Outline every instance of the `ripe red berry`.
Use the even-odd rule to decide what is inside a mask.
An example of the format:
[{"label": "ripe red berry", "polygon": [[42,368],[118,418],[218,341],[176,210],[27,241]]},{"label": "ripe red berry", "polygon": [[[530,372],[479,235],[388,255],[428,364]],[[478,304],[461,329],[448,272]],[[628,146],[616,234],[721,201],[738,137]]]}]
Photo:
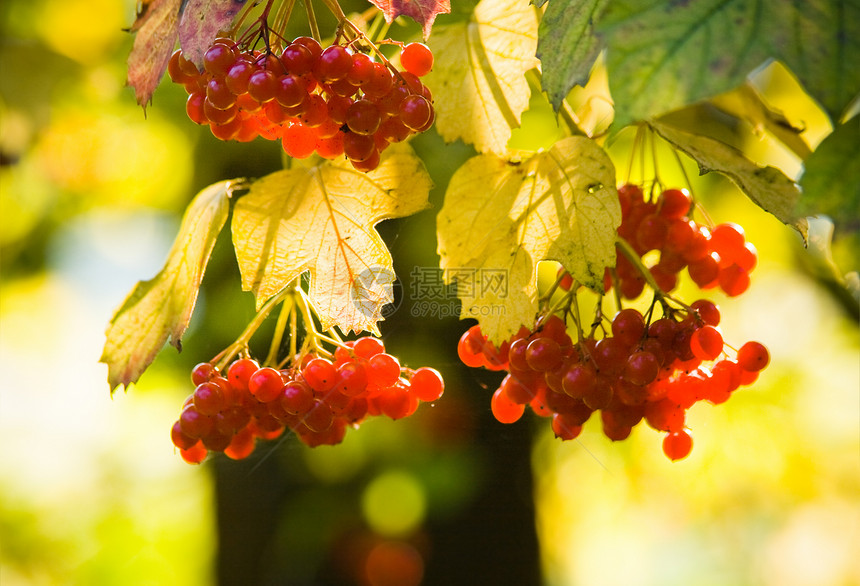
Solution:
[{"label": "ripe red berry", "polygon": [[401,63],[406,71],[420,77],[429,73],[433,65],[433,56],[431,51],[425,44],[414,42],[406,45],[403,49],[400,56]]},{"label": "ripe red berry", "polygon": [[216,414],[227,407],[227,401],[223,391],[218,384],[211,382],[204,382],[197,386],[193,394],[193,399],[194,405],[200,413],[211,416]]},{"label": "ripe red berry", "polygon": [[740,295],[748,289],[750,284],[750,278],[748,272],[736,264],[735,264],[720,270],[718,278],[720,288],[730,297],[734,297]]},{"label": "ripe red berry", "polygon": [[251,394],[261,402],[266,403],[273,401],[279,397],[285,386],[283,378],[279,371],[270,367],[264,367],[257,370],[250,378],[248,382],[248,388]]},{"label": "ripe red berry", "polygon": [[337,376],[335,384],[335,388],[343,394],[349,397],[354,397],[363,393],[366,389],[368,383],[368,379],[366,369],[362,365],[355,362],[348,362],[337,367]]},{"label": "ripe red berry", "polygon": [[336,81],[345,78],[351,70],[353,62],[352,57],[345,47],[337,45],[332,45],[323,50],[317,60],[313,70],[316,77],[320,82],[326,83]]},{"label": "ripe red berry", "polygon": [[646,351],[641,351],[632,353],[627,359],[622,376],[626,381],[638,386],[644,386],[654,381],[659,371],[659,363],[656,357],[653,353]]},{"label": "ripe red berry", "polygon": [[503,390],[502,386],[494,392],[491,401],[491,412],[498,422],[507,424],[516,422],[521,418],[525,410],[525,405],[516,403],[509,398]]},{"label": "ripe red berry", "polygon": [[672,461],[676,461],[685,458],[691,452],[692,446],[692,437],[688,429],[682,429],[665,435],[662,446],[664,454]]},{"label": "ripe red berry", "polygon": [[255,360],[248,358],[235,360],[229,367],[227,371],[227,379],[233,387],[242,390],[247,390],[249,381],[251,377],[259,368],[258,364]]},{"label": "ripe red berry", "polygon": [[317,357],[312,359],[306,364],[302,370],[302,375],[308,385],[315,391],[322,392],[326,392],[333,388],[337,379],[337,375],[335,367],[330,361],[324,358]]},{"label": "ripe red berry", "polygon": [[631,308],[625,308],[617,313],[613,319],[611,326],[612,336],[627,346],[631,346],[639,342],[645,332],[645,323],[644,318],[638,310]]},{"label": "ripe red berry", "polygon": [[716,226],[710,233],[709,244],[711,250],[716,252],[727,262],[734,262],[735,258],[744,247],[745,241],[745,234],[743,229],[740,225],[733,223],[724,223]]},{"label": "ripe red berry", "polygon": [[397,107],[397,114],[402,123],[411,130],[416,131],[424,126],[429,119],[432,111],[432,107],[428,101],[422,96],[413,94],[405,97],[400,101]]},{"label": "ripe red berry", "polygon": [[714,360],[722,353],[723,347],[723,339],[721,333],[714,326],[706,325],[695,330],[690,337],[690,347],[694,356],[702,360]]},{"label": "ripe red berry", "polygon": [[368,383],[380,387],[388,387],[395,384],[400,377],[401,369],[400,364],[396,357],[386,353],[381,353],[373,355],[368,362],[366,367]]},{"label": "ripe red berry", "polygon": [[431,402],[440,398],[444,392],[444,382],[442,376],[437,370],[427,367],[422,367],[415,371],[410,381],[411,388],[411,392],[415,397],[424,402]]},{"label": "ripe red berry", "polygon": [[668,219],[679,219],[685,217],[689,211],[691,206],[691,199],[686,190],[672,189],[667,189],[661,193],[657,201],[658,213],[662,216]]},{"label": "ripe red berry", "polygon": [[235,63],[236,55],[232,48],[224,44],[213,44],[205,53],[203,59],[204,69],[213,76],[224,77],[230,68]]},{"label": "ripe red berry", "polygon": [[554,369],[560,365],[562,360],[561,349],[557,341],[549,337],[543,336],[531,341],[526,348],[525,355],[526,362],[531,369],[537,371],[542,372]]},{"label": "ripe red berry", "polygon": [[737,358],[738,365],[745,371],[757,373],[764,369],[769,363],[770,356],[768,350],[763,344],[753,341],[744,343],[738,351]]},{"label": "ripe red berry", "polygon": [[551,427],[555,435],[555,437],[565,441],[574,439],[579,436],[582,430],[582,425],[572,423],[568,418],[566,414],[559,413],[555,413],[552,418],[552,422]]}]

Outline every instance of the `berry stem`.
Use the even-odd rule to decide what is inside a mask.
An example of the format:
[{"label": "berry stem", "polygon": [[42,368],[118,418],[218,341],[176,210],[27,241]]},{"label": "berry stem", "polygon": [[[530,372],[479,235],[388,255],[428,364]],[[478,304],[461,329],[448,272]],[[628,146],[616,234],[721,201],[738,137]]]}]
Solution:
[{"label": "berry stem", "polygon": [[287,286],[270,298],[257,313],[255,316],[236,340],[224,350],[213,358],[210,362],[220,369],[223,369],[231,359],[241,351],[248,349],[248,343],[276,305],[284,300],[287,295],[291,292],[292,288]]},{"label": "berry stem", "polygon": [[295,303],[292,296],[288,296],[284,301],[277,321],[270,346],[269,352],[265,360],[264,364],[276,364],[278,360],[278,355],[286,328],[288,322],[295,312]]},{"label": "berry stem", "polygon": [[672,301],[689,312],[695,313],[694,309],[685,303],[665,292],[659,287],[651,272],[643,263],[640,257],[627,240],[619,236],[616,240],[616,244],[621,251],[633,265],[647,283],[654,291],[656,299]]},{"label": "berry stem", "polygon": [[[311,32],[311,36],[318,41],[321,41],[321,36],[315,13],[313,6],[313,0],[305,0],[305,3],[309,26]],[[324,3],[328,4],[324,0]]]},{"label": "berry stem", "polygon": [[273,31],[277,35],[278,39],[283,41],[287,25],[291,16],[292,11],[296,0],[285,0],[277,12],[274,21]]},{"label": "berry stem", "polygon": [[[345,23],[349,22],[337,0],[322,0],[323,2],[336,18],[341,26]],[[312,2],[308,1],[308,5]]]}]

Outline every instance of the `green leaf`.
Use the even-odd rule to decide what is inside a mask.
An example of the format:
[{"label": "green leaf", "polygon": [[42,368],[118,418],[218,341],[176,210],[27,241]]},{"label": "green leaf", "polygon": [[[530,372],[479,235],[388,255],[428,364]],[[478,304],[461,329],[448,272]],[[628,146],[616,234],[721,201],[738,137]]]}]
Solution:
[{"label": "green leaf", "polygon": [[505,153],[512,129],[519,126],[522,112],[528,107],[530,92],[525,73],[538,64],[535,54],[537,43],[537,13],[535,8],[520,0],[484,0],[476,7],[470,22],[437,26],[428,43],[435,56],[434,68],[426,77],[425,84],[433,89],[436,112],[436,130],[448,143],[460,139],[474,145],[479,152]]},{"label": "green leaf", "polygon": [[804,172],[800,181],[803,192],[801,211],[807,215],[827,214],[834,223],[838,237],[847,232],[855,232],[860,230],[860,117],[856,117],[844,124],[837,126],[831,134],[826,137],[804,163]]},{"label": "green leaf", "polygon": [[797,214],[796,209],[801,193],[797,185],[779,170],[770,166],[762,167],[747,158],[738,150],[712,138],[683,131],[663,123],[653,121],[649,124],[659,135],[698,163],[701,175],[713,170],[731,179],[754,203],[786,224],[795,228],[806,239],[807,227],[805,219]]},{"label": "green leaf", "polygon": [[203,56],[219,33],[228,27],[246,2],[246,0],[186,0],[182,17],[179,24],[178,32],[180,45],[186,58],[193,62],[202,70],[203,64]]},{"label": "green leaf", "polygon": [[541,62],[542,76],[542,86],[555,110],[558,111],[564,99],[575,85],[585,85],[595,60],[602,49],[601,41],[594,35],[594,25],[607,7],[609,0],[587,0],[579,2],[562,2],[558,0],[550,3],[540,23],[538,31],[539,37],[537,48],[537,55]]},{"label": "green leaf", "polygon": [[[437,222],[439,262],[448,280],[461,269],[480,271],[482,276],[475,291],[457,291],[463,305],[462,318],[480,317],[482,331],[496,342],[507,339],[524,324],[532,324],[537,310],[536,264],[542,260],[558,260],[580,283],[602,292],[604,270],[615,263],[615,234],[622,217],[615,187],[615,170],[607,154],[592,140],[581,137],[568,137],[558,142],[550,149],[519,163],[511,162],[491,154],[480,155],[467,161],[452,177]],[[500,286],[484,286],[487,281]]]},{"label": "green leaf", "polygon": [[108,380],[112,392],[119,385],[127,386],[137,381],[167,341],[181,351],[181,338],[188,326],[196,301],[201,281],[213,247],[229,213],[229,197],[235,182],[223,181],[212,185],[201,191],[189,205],[182,220],[180,229],[163,268],[154,278],[137,284],[114,315],[106,331],[106,341],[100,361],[108,365]]},{"label": "green leaf", "polygon": [[407,144],[397,144],[387,148],[377,169],[368,173],[356,172],[347,161],[328,162],[309,168],[296,168],[273,173],[255,182],[248,193],[236,203],[232,224],[233,238],[244,289],[255,293],[258,307],[307,270],[310,274],[310,295],[324,331],[336,324],[342,331],[369,331],[377,334],[383,306],[393,301],[392,286],[395,277],[390,253],[374,227],[381,220],[411,215],[427,207],[431,181],[421,161]]},{"label": "green leaf", "polygon": [[165,72],[178,35],[178,24],[182,8],[180,0],[144,0],[141,4],[136,20],[129,30],[136,35],[128,61],[127,84],[134,89],[137,103],[145,109]]},{"label": "green leaf", "polygon": [[793,71],[808,92],[819,101],[832,118],[837,119],[860,89],[860,4],[855,0],[811,0],[804,2],[789,0],[635,0],[624,3],[612,3],[597,27],[597,33],[607,46],[607,64],[613,97],[616,104],[616,122],[620,128],[634,120],[643,120],[726,91],[740,85],[751,72],[771,59],[781,60]]}]

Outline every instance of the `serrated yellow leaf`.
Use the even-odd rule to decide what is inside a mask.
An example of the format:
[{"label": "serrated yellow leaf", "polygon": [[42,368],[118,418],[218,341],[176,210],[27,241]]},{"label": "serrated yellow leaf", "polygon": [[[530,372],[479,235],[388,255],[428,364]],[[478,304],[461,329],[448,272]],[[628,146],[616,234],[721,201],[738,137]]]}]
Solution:
[{"label": "serrated yellow leaf", "polygon": [[407,144],[399,144],[387,148],[378,168],[369,173],[357,172],[347,161],[329,162],[309,168],[296,168],[271,174],[254,183],[249,192],[236,203],[232,225],[233,238],[244,289],[255,293],[258,307],[305,271],[310,273],[310,295],[324,331],[336,324],[343,332],[378,331],[377,322],[382,320],[382,307],[393,301],[392,286],[395,277],[390,253],[374,227],[380,220],[411,215],[427,207],[431,181],[421,161]]},{"label": "serrated yellow leaf", "polygon": [[208,186],[196,196],[187,209],[165,265],[153,279],[138,283],[112,318],[106,332],[106,341],[100,361],[108,364],[108,379],[111,391],[120,385],[127,386],[137,380],[169,339],[174,346],[181,350],[181,338],[188,326],[196,301],[200,284],[213,247],[229,213],[229,198],[234,182],[225,181]]},{"label": "serrated yellow leaf", "polygon": [[496,343],[508,338],[523,324],[532,324],[537,310],[536,267],[540,260],[555,260],[562,263],[580,283],[601,292],[604,269],[615,264],[615,233],[622,218],[615,185],[615,170],[607,154],[592,140],[581,137],[569,137],[558,142],[548,151],[540,153],[521,163],[513,163],[490,154],[480,155],[469,160],[452,177],[437,222],[440,264],[447,278],[463,269],[473,269],[483,275],[496,275],[496,280],[479,278],[473,295],[458,293],[463,306],[461,317],[478,319],[484,332]]},{"label": "serrated yellow leaf", "polygon": [[539,64],[536,56],[538,19],[535,7],[521,0],[484,0],[477,5],[470,22],[435,27],[428,43],[435,56],[434,68],[424,81],[433,90],[436,113],[436,129],[447,142],[459,139],[474,145],[479,152],[505,153],[512,129],[520,125],[522,112],[528,108],[530,92],[525,73]]}]

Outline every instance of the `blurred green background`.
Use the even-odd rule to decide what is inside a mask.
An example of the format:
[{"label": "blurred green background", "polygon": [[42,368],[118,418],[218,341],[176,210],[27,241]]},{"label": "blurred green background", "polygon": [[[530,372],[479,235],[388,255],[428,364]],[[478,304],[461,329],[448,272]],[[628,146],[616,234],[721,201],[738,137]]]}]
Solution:
[{"label": "blurred green background", "polygon": [[[0,257],[0,585],[72,584],[381,584],[714,585],[736,584],[848,586],[860,584],[860,340],[856,318],[807,271],[810,255],[793,232],[751,204],[725,181],[707,175],[693,184],[714,220],[741,222],[761,254],[750,291],[738,299],[715,298],[722,308],[724,336],[737,345],[752,338],[769,345],[773,362],[758,382],[719,407],[697,406],[689,413],[696,444],[691,457],[673,464],[661,454],[661,435],[640,424],[627,441],[611,444],[592,421],[577,442],[554,441],[547,421],[529,417],[512,426],[497,425],[489,415],[489,397],[501,376],[458,365],[455,343],[467,323],[412,314],[407,276],[415,266],[437,266],[434,217],[450,175],[473,151],[462,145],[444,145],[432,131],[414,141],[436,184],[431,211],[380,225],[405,286],[398,310],[381,326],[387,347],[407,364],[435,366],[447,376],[446,397],[403,422],[369,420],[340,446],[309,449],[288,437],[263,446],[245,463],[214,457],[200,467],[185,465],[170,445],[169,429],[191,387],[188,375],[193,364],[210,358],[233,340],[253,314],[253,300],[242,292],[227,236],[218,242],[182,354],[167,348],[134,388],[111,399],[100,354],[109,317],[136,281],[153,276],[162,264],[185,206],[195,192],[218,179],[262,175],[281,167],[280,147],[274,143],[223,144],[185,118],[183,89],[164,82],[145,117],[124,82],[134,2],[103,0],[8,0],[3,3],[0,54]],[[804,123],[813,147],[829,130],[827,124],[777,68],[759,77],[772,102]],[[801,166],[774,142],[742,128],[732,137],[756,158],[796,176]],[[514,140],[529,149],[553,140],[556,131],[542,101],[536,98]],[[625,168],[631,139],[623,133],[610,150],[619,169]],[[666,164],[660,176],[683,186],[679,171]],[[406,38],[418,29],[393,25],[391,36]],[[856,263],[854,253],[837,249],[837,257]]]}]

